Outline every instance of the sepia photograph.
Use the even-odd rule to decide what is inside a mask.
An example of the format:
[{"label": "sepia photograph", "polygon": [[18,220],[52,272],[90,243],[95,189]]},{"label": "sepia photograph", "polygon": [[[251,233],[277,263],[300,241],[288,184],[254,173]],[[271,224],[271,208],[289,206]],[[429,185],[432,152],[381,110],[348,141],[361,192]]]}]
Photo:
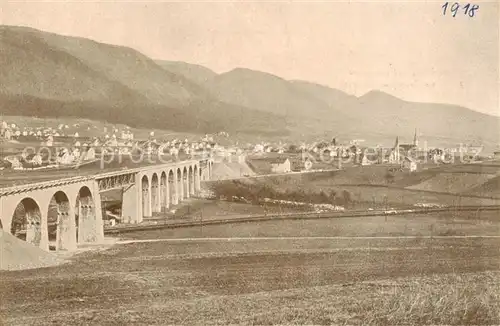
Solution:
[{"label": "sepia photograph", "polygon": [[500,325],[500,5],[499,1],[389,0],[223,0],[173,1],[151,0],[2,0],[0,7],[0,325],[402,325]]}]

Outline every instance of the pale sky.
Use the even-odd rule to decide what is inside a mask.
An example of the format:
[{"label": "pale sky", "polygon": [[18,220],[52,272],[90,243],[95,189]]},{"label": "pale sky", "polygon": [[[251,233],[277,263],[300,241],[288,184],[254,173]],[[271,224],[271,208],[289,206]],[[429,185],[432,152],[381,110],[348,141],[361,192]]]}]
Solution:
[{"label": "pale sky", "polygon": [[102,42],[130,46],[155,59],[176,60],[204,65],[219,73],[242,67],[268,72],[287,79],[301,79],[327,85],[359,96],[373,89],[385,91],[406,100],[458,104],[486,113],[499,115],[499,29],[500,7],[497,2],[471,2],[480,5],[473,18],[463,14],[462,8],[454,18],[448,13],[445,17],[441,7],[446,1],[372,1],[368,2],[306,1],[185,2],[139,1],[3,1],[0,5],[0,24],[28,26],[60,34],[86,37]]}]

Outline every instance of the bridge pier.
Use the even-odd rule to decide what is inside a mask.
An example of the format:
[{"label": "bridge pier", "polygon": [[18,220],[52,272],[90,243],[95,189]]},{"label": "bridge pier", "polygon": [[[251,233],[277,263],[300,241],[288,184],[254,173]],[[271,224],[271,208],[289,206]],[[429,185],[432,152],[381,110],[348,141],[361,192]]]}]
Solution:
[{"label": "bridge pier", "polygon": [[152,212],[160,213],[161,211],[161,190],[159,186],[155,186],[157,187],[151,192],[153,193],[155,198],[153,202],[152,200]]},{"label": "bridge pier", "polygon": [[94,195],[93,198],[94,212],[95,241],[99,243],[104,241],[104,224],[102,212],[102,206],[101,202],[102,202],[101,196],[99,191],[99,187],[98,183],[94,179],[93,186],[92,190]]},{"label": "bridge pier", "polygon": [[151,211],[152,211],[151,198],[151,186],[149,182],[148,178],[145,174],[142,179],[141,203],[142,211],[141,220],[142,222],[142,217],[148,217],[152,216]]},{"label": "bridge pier", "polygon": [[177,193],[177,185],[175,181],[175,180],[170,181],[169,179],[169,187],[168,187],[170,194],[170,200],[172,205],[176,205],[178,204]]},{"label": "bridge pier", "polygon": [[79,204],[78,209],[78,228],[77,243],[83,243],[92,242],[96,241],[95,236],[94,238],[96,225],[95,220],[95,214],[93,214],[94,207],[88,202],[86,201]]},{"label": "bridge pier", "polygon": [[101,203],[101,197],[99,191],[99,187],[95,181],[91,187],[84,187],[80,189],[76,205],[76,210],[78,217],[77,230],[77,244],[88,243],[93,243],[100,242],[104,239]]},{"label": "bridge pier", "polygon": [[73,251],[77,249],[76,229],[75,216],[73,211],[69,205],[69,202],[64,202],[62,203],[58,203],[57,216],[57,222],[56,245],[56,250]]},{"label": "bridge pier", "polygon": [[122,201],[122,207],[121,216],[124,223],[132,223],[134,224],[142,222],[142,218],[141,193],[140,194],[138,183],[136,183],[123,190]]},{"label": "bridge pier", "polygon": [[167,186],[166,179],[166,175],[164,172],[161,174],[160,181],[160,212],[164,213],[165,212],[167,207],[166,206],[167,199],[166,196],[166,190]]},{"label": "bridge pier", "polygon": [[163,193],[164,199],[164,204],[162,208],[165,213],[169,208],[170,206],[170,189],[169,189],[170,184],[166,181],[164,188],[164,195]]},{"label": "bridge pier", "polygon": [[192,172],[191,175],[191,177],[189,181],[190,183],[190,188],[189,186],[190,192],[190,194],[191,196],[196,194],[197,190],[196,192],[195,185],[195,176]]},{"label": "bridge pier", "polygon": [[151,215],[153,215],[153,213],[157,213],[161,211],[160,194],[160,190],[158,176],[155,172],[151,178]]},{"label": "bridge pier", "polygon": [[210,179],[209,176],[209,169],[208,165],[204,168],[200,169],[200,177],[201,181],[206,181]]},{"label": "bridge pier", "polygon": [[104,238],[102,218],[102,211],[96,209],[96,205],[90,203],[79,206],[78,226],[77,239],[78,244],[91,243],[97,243],[102,242]]},{"label": "bridge pier", "polygon": [[41,224],[40,222],[41,229],[40,227],[41,238],[38,247],[46,251],[50,251],[49,245],[48,224],[48,220],[47,211],[46,209],[44,213],[43,209],[40,213],[41,215]]},{"label": "bridge pier", "polygon": [[42,223],[41,218],[42,218],[40,210],[28,210],[27,211],[25,207],[26,220],[27,224],[26,229],[26,242],[30,243],[36,246],[40,246],[42,241]]},{"label": "bridge pier", "polygon": [[189,174],[186,173],[184,176],[183,182],[184,190],[183,194],[185,199],[188,199],[190,196],[190,189],[189,178]]},{"label": "bridge pier", "polygon": [[178,175],[178,179],[176,185],[177,188],[176,189],[177,204],[183,201],[184,197],[184,185],[182,172]]}]

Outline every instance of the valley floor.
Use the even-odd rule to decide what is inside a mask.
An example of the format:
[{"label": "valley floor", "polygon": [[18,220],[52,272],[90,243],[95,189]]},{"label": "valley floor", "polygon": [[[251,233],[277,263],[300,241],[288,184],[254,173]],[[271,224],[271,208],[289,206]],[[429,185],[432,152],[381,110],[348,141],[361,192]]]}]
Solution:
[{"label": "valley floor", "polygon": [[[82,253],[73,257],[69,263],[57,267],[0,273],[0,319],[6,325],[87,324],[109,325],[224,324],[427,324],[500,324],[500,237],[466,237],[492,233],[490,228],[497,228],[498,220],[491,218],[488,223],[469,221],[474,227],[446,224],[451,233],[461,228],[462,236],[432,238],[425,235],[407,238],[391,234],[392,230],[405,227],[405,217],[390,217],[389,221],[364,219],[311,221],[278,221],[150,231],[126,234],[131,243],[116,245],[106,250]],[[361,238],[339,237],[339,229],[352,230],[350,234]],[[371,235],[375,223],[386,227],[379,228],[375,238],[362,238]],[[434,224],[444,225],[446,220],[436,216]],[[168,239],[153,242],[133,241],[137,239]]]}]

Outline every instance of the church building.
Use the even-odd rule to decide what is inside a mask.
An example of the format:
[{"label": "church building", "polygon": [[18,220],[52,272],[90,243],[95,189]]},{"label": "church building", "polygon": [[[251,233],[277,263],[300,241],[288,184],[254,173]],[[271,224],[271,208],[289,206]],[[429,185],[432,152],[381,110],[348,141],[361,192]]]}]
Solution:
[{"label": "church building", "polygon": [[398,164],[402,163],[404,158],[408,156],[409,156],[410,152],[417,149],[418,147],[418,143],[417,130],[415,129],[414,137],[413,139],[413,143],[411,144],[400,144],[398,135],[396,138],[395,144],[393,148],[389,157],[389,162],[391,163]]}]

